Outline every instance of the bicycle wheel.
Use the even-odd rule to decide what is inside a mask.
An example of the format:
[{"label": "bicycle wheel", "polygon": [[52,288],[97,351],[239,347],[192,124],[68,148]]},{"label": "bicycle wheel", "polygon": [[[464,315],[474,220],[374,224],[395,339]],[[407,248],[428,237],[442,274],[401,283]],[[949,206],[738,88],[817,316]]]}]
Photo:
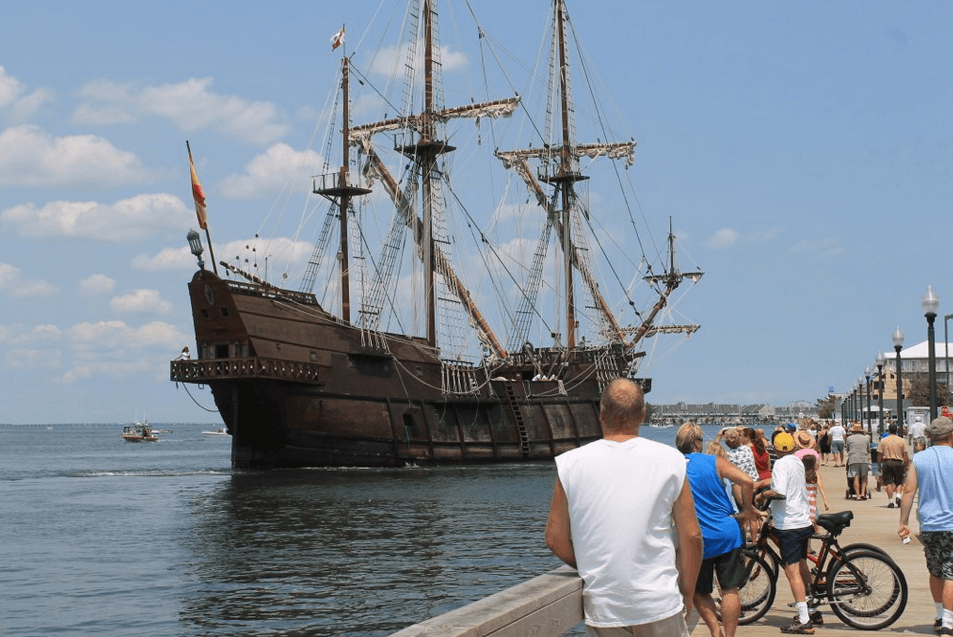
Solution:
[{"label": "bicycle wheel", "polygon": [[841,550],[845,553],[861,550],[866,550],[881,554],[889,558],[889,554],[885,550],[878,546],[867,543],[853,543],[841,547]]},{"label": "bicycle wheel", "polygon": [[[885,550],[875,545],[864,543],[853,543],[840,548],[840,554],[832,551],[830,555],[831,558],[827,565],[826,573],[824,578],[817,579],[814,583],[814,590],[816,595],[823,597],[827,595],[826,583],[831,580],[831,576],[836,565],[841,562],[839,555],[846,555],[850,553],[861,551],[875,552],[892,562],[893,560]],[[812,573],[816,573],[816,558],[808,558],[814,560],[815,564],[812,568]]]},{"label": "bicycle wheel", "polygon": [[746,580],[743,586],[739,589],[741,612],[738,625],[745,625],[753,623],[765,615],[773,603],[776,594],[777,576],[766,560],[756,553],[745,551],[744,553]]},{"label": "bicycle wheel", "polygon": [[902,614],[906,606],[908,595],[908,586],[902,571],[894,562],[880,553],[863,550],[855,550],[846,555],[846,561],[835,563],[830,572],[828,583],[828,596],[833,611],[846,625],[863,630],[877,630],[893,624]]}]

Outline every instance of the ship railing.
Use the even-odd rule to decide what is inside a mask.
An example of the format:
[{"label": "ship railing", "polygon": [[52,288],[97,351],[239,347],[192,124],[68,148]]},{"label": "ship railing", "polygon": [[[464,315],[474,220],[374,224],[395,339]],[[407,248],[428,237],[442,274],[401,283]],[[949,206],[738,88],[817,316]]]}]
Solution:
[{"label": "ship railing", "polygon": [[310,293],[288,290],[281,288],[237,281],[230,280],[225,282],[228,288],[235,293],[273,299],[283,299],[295,302],[301,304],[320,307],[314,295]]},{"label": "ship railing", "polygon": [[575,569],[564,566],[557,569],[457,609],[414,625],[395,633],[390,637],[460,637],[476,635],[492,635],[496,637],[513,637],[529,635],[536,637],[556,637],[566,633],[583,621],[582,582]]},{"label": "ship railing", "polygon": [[245,358],[211,359],[199,360],[179,360],[171,361],[170,374],[171,381],[179,382],[204,383],[212,380],[242,378],[268,378],[316,383],[319,381],[320,366],[312,363],[255,357]]}]

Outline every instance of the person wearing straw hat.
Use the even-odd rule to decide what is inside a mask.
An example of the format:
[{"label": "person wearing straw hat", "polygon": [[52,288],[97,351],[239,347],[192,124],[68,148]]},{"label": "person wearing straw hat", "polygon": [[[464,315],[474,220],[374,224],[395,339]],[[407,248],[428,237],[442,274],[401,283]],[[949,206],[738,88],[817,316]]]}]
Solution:
[{"label": "person wearing straw hat", "polygon": [[817,450],[817,444],[815,439],[809,431],[801,429],[795,432],[793,435],[796,446],[800,449],[810,449]]},{"label": "person wearing straw hat", "polygon": [[909,520],[915,494],[918,494],[919,538],[924,548],[931,592],[936,611],[934,631],[941,635],[953,635],[953,481],[949,480],[953,472],[953,419],[942,416],[932,420],[926,431],[932,442],[932,447],[914,455],[911,469],[907,473],[901,505],[898,535],[906,542],[910,536]]}]

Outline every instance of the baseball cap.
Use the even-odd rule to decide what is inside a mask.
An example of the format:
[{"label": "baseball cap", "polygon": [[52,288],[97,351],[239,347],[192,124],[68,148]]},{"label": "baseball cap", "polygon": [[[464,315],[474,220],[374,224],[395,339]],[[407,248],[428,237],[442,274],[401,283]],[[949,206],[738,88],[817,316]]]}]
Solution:
[{"label": "baseball cap", "polygon": [[774,439],[774,447],[777,451],[786,452],[793,451],[796,447],[794,439],[790,434],[782,432],[776,435]]},{"label": "baseball cap", "polygon": [[953,420],[944,416],[940,416],[932,421],[926,430],[928,435],[932,437],[943,436],[950,434],[953,430]]}]

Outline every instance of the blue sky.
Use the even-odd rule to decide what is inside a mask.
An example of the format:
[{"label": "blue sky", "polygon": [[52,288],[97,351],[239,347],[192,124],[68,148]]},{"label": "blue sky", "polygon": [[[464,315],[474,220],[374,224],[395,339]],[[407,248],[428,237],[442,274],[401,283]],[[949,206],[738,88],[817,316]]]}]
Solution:
[{"label": "blue sky", "polygon": [[[912,345],[927,338],[919,298],[930,284],[941,297],[938,335],[953,304],[947,233],[953,199],[953,6],[943,2],[647,2],[624,0],[568,0],[574,26],[637,147],[631,174],[639,207],[657,241],[663,240],[672,216],[686,268],[701,267],[707,274],[678,304],[679,317],[703,325],[698,333],[651,361],[652,402],[789,403],[848,389],[900,325]],[[195,224],[184,144],[190,140],[205,190],[217,257],[236,255],[284,209],[283,189],[309,190],[308,170],[321,152],[311,141],[325,110],[341,55],[330,52],[329,37],[345,22],[357,63],[378,40],[392,46],[397,36],[382,29],[403,16],[387,2],[359,0],[343,3],[278,1],[258,6],[223,2],[83,3],[38,0],[0,4],[0,359],[0,423],[122,422],[144,414],[152,421],[215,421],[168,379],[168,362],[186,344],[194,344],[186,285],[195,267],[183,237]],[[546,27],[548,2],[477,1],[472,5],[489,37],[529,65]],[[474,27],[464,2],[446,0],[440,7],[446,75],[463,86],[482,85],[481,49],[467,41]],[[193,394],[210,407],[207,390]]]}]

